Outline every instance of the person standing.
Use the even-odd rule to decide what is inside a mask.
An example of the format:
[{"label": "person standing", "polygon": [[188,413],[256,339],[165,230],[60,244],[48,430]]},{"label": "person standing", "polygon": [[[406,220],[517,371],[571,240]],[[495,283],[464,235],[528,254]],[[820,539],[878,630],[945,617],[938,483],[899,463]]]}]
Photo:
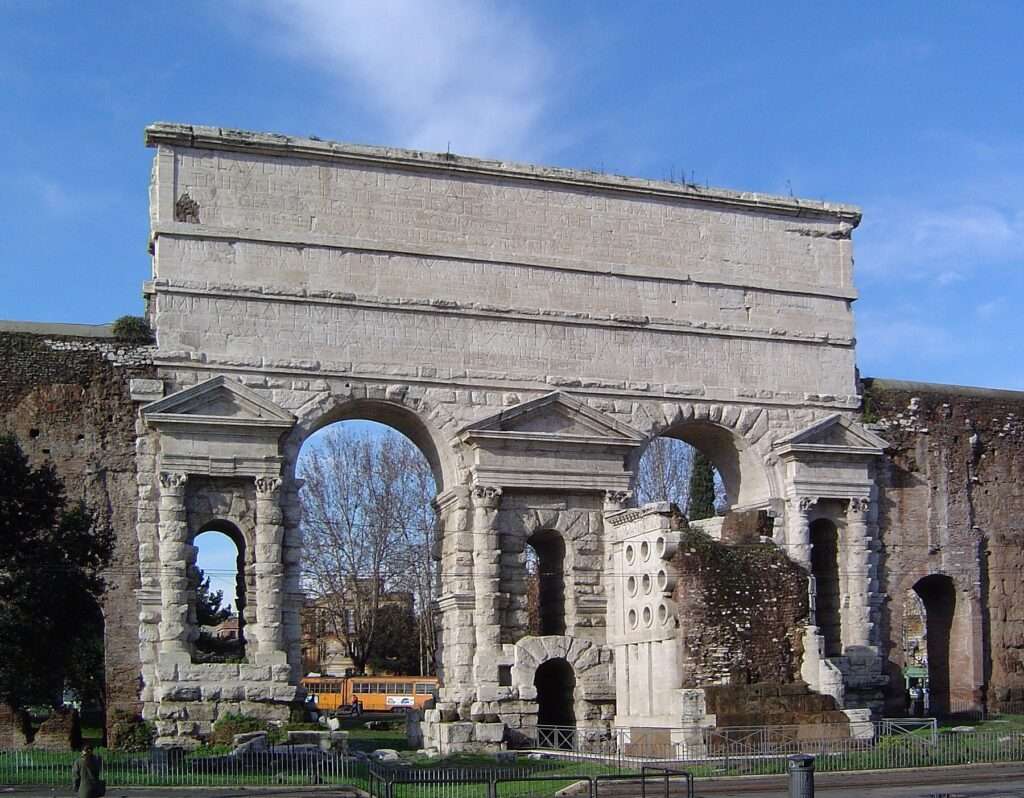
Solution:
[{"label": "person standing", "polygon": [[102,779],[102,760],[93,754],[93,749],[91,745],[85,744],[80,757],[74,764],[72,773],[73,789],[79,798],[102,798],[105,794],[105,783]]}]

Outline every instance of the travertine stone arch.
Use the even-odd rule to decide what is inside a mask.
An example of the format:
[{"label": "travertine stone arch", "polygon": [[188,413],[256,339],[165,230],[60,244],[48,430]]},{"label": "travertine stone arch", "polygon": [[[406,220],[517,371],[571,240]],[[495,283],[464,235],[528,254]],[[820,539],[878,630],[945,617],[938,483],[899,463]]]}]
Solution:
[{"label": "travertine stone arch", "polygon": [[439,494],[464,481],[465,469],[458,443],[453,434],[460,425],[443,407],[431,404],[423,395],[423,390],[405,385],[373,386],[359,385],[345,388],[344,392],[326,392],[302,406],[297,413],[298,421],[284,440],[283,447],[287,471],[293,475],[301,446],[311,434],[332,423],[353,419],[376,421],[396,429],[416,445],[431,465]]},{"label": "travertine stone arch", "polygon": [[611,662],[612,658],[611,652],[597,643],[569,636],[526,637],[515,645],[512,673],[513,686],[517,688],[520,695],[532,695],[537,669],[546,662],[560,658],[565,660],[573,669],[576,679],[574,697],[577,725],[587,725],[588,721],[596,722],[602,720],[601,705],[611,705],[614,701],[614,682]]},{"label": "travertine stone arch", "polygon": [[[712,403],[681,402],[677,403],[662,403],[655,409],[641,407],[634,411],[631,425],[649,435],[648,444],[658,437],[670,437],[685,441],[701,451],[712,461],[722,477],[729,505],[733,507],[766,506],[770,500],[780,496],[777,476],[769,466],[759,445],[768,433],[768,414],[764,408]],[[647,445],[637,450],[628,467],[635,473]]]}]

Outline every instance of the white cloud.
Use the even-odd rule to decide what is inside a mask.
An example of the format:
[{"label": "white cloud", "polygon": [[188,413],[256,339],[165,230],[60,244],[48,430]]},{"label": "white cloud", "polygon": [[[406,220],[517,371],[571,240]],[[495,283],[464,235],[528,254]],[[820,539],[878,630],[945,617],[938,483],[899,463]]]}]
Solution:
[{"label": "white cloud", "polygon": [[1001,207],[995,204],[952,204],[941,206],[915,206],[902,204],[876,204],[858,235],[857,246],[857,269],[860,274],[889,281],[899,279],[929,280],[945,286],[984,270],[1019,263],[1024,246],[1024,208]]},{"label": "white cloud", "polygon": [[468,155],[535,157],[544,148],[535,134],[550,90],[550,58],[525,19],[512,7],[467,0],[390,0],[370,3],[353,0],[291,0],[265,3],[263,7],[275,26],[269,42],[321,70],[337,83],[337,92],[355,93],[380,116],[398,143],[410,147],[444,152],[451,142],[451,151]]},{"label": "white cloud", "polygon": [[990,319],[1001,314],[1007,304],[1005,298],[997,298],[980,304],[976,308],[976,314],[981,318],[986,319]]}]

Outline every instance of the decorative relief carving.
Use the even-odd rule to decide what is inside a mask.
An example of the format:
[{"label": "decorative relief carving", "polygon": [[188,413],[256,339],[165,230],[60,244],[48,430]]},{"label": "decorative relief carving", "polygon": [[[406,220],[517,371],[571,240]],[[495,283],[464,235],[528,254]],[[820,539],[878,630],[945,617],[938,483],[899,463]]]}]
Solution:
[{"label": "decorative relief carving", "polygon": [[274,492],[278,491],[282,484],[282,480],[278,477],[271,477],[261,476],[256,477],[254,481],[257,493],[261,495],[273,494]]},{"label": "decorative relief carving", "polygon": [[161,487],[166,490],[179,490],[185,487],[188,477],[188,473],[176,472],[160,472],[159,477]]}]

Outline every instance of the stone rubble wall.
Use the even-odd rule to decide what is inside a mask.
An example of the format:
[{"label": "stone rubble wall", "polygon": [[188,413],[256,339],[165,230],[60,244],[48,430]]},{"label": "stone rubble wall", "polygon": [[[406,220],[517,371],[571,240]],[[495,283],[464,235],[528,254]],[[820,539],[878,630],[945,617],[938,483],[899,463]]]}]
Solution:
[{"label": "stone rubble wall", "polygon": [[98,522],[111,527],[115,533],[115,551],[106,575],[107,589],[101,603],[105,622],[105,655],[109,721],[117,709],[139,712],[139,678],[138,605],[134,591],[140,586],[135,530],[137,490],[135,456],[136,410],[130,395],[130,380],[152,377],[155,370],[151,365],[154,346],[138,346],[103,338],[69,337],[40,333],[0,331],[0,357],[4,370],[0,385],[0,431],[14,433],[33,466],[52,462],[63,481],[69,501],[83,500]]},{"label": "stone rubble wall", "polygon": [[[963,703],[986,701],[991,709],[1024,703],[1024,589],[1020,578],[1024,560],[1024,393],[866,379],[865,416],[893,446],[881,472],[880,526],[883,546],[882,589],[888,596],[884,615],[893,701],[903,701],[901,626],[909,591],[919,579],[930,574],[946,574],[954,580],[957,605],[950,655],[951,699]],[[990,668],[988,688],[983,684]]]}]

